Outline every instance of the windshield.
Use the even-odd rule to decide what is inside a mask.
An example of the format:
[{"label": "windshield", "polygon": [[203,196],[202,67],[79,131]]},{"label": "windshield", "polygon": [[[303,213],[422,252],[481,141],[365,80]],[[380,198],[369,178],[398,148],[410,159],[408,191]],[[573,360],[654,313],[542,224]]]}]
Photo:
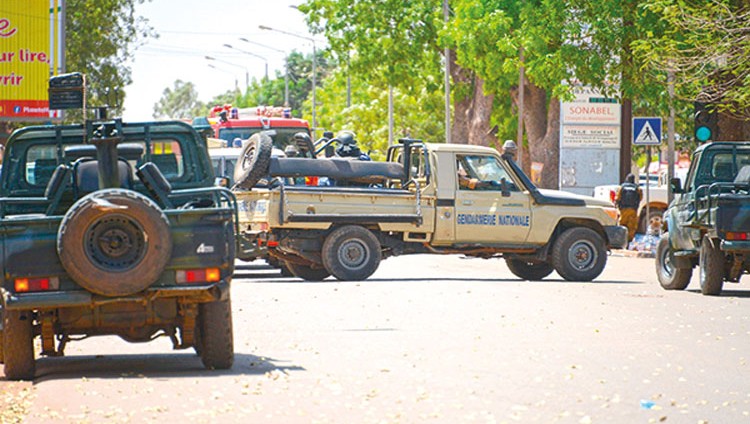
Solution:
[{"label": "windshield", "polygon": [[[282,151],[286,151],[287,146],[291,146],[296,149],[300,147],[294,141],[294,134],[301,132],[307,133],[309,136],[309,131],[305,128],[296,127],[282,128],[274,128],[267,130],[260,128],[236,127],[231,128],[220,128],[218,137],[231,143],[235,138],[246,140],[256,133],[264,132],[272,138],[274,147]],[[300,152],[300,155],[306,157],[312,157],[312,152]]]},{"label": "windshield", "polygon": [[739,150],[735,148],[731,150],[725,148],[721,150],[714,150],[708,149],[702,153],[700,165],[694,178],[692,188],[698,187],[702,185],[709,184],[716,182],[733,182],[740,170],[745,166],[750,166],[750,150]]}]

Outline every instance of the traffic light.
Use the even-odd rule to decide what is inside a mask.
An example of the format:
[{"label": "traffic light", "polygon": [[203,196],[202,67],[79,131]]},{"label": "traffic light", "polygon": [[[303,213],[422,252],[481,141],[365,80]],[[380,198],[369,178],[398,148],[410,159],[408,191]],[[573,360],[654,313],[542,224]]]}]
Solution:
[{"label": "traffic light", "polygon": [[718,136],[718,115],[715,109],[709,104],[701,102],[694,102],[694,134],[697,141],[704,142],[710,140],[715,141]]}]

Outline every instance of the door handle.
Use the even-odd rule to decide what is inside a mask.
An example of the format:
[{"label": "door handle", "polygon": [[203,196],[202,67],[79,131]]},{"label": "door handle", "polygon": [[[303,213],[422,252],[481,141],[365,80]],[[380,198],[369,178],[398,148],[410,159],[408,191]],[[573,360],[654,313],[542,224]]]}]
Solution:
[{"label": "door handle", "polygon": [[473,203],[473,201],[469,200],[463,200],[462,203],[464,205],[472,205]]}]

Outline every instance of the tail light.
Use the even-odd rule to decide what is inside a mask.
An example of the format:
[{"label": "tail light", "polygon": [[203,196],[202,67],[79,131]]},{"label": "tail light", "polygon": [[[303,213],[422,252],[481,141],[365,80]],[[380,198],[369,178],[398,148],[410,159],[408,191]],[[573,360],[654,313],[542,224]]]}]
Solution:
[{"label": "tail light", "polygon": [[315,176],[306,176],[305,179],[305,185],[308,186],[318,186],[319,181],[319,177]]},{"label": "tail light", "polygon": [[58,277],[41,277],[39,278],[16,278],[14,283],[15,292],[19,293],[28,292],[34,292],[55,290],[59,290],[59,281]]},{"label": "tail light", "polygon": [[609,194],[610,200],[613,204],[614,202],[615,204],[616,192],[615,190],[610,190]]},{"label": "tail light", "polygon": [[750,237],[750,233],[744,232],[727,232],[725,236],[726,240],[735,241],[747,241]]},{"label": "tail light", "polygon": [[206,268],[202,269],[197,269],[177,270],[175,277],[177,283],[180,284],[205,283],[218,282],[221,278],[219,268]]}]

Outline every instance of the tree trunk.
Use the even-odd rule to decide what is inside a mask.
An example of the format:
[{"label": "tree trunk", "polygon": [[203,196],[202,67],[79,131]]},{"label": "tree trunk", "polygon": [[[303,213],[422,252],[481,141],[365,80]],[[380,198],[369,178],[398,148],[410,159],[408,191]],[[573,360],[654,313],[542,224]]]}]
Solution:
[{"label": "tree trunk", "polygon": [[[527,173],[533,161],[543,164],[541,187],[555,189],[559,188],[559,144],[560,110],[559,100],[555,98],[548,100],[546,91],[539,87],[527,81],[525,85],[525,100],[524,125],[528,142],[530,160],[523,163]],[[511,92],[515,102],[517,103],[518,92]]]},{"label": "tree trunk", "polygon": [[471,95],[463,98],[454,94],[454,113],[453,124],[451,128],[451,138],[454,143],[470,144],[497,147],[497,138],[491,131],[490,120],[494,99],[493,95],[485,95],[483,91],[484,81],[473,72],[457,64],[455,52],[451,50],[450,58],[451,62],[451,75],[454,86],[467,85],[471,88]]},{"label": "tree trunk", "polygon": [[731,115],[724,113],[719,113],[718,124],[718,135],[717,140],[722,141],[750,141],[750,120],[745,120],[739,119]]}]

